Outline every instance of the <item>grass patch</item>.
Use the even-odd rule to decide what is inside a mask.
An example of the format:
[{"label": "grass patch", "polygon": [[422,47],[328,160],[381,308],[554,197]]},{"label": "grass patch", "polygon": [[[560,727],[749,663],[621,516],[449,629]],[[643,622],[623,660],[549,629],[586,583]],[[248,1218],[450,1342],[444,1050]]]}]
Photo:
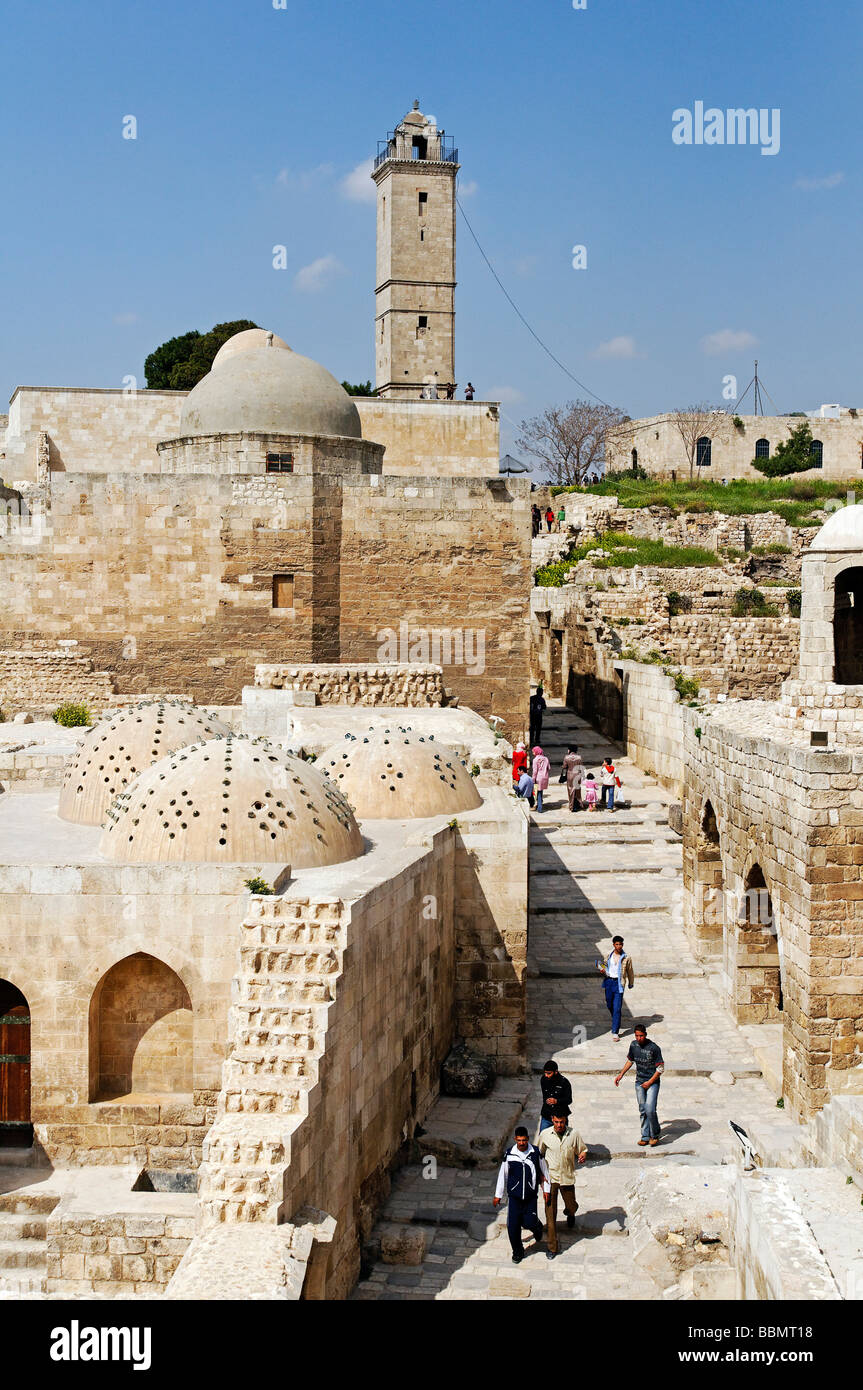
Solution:
[{"label": "grass patch", "polygon": [[565,558],[536,570],[535,579],[537,585],[543,587],[558,587],[567,581],[570,570],[593,551],[599,549],[609,552],[606,556],[598,556],[593,559],[593,567],[598,570],[644,566],[665,568],[713,567],[721,563],[717,554],[702,547],[666,545],[663,541],[636,537],[616,532],[606,532],[599,540],[572,547]]},{"label": "grass patch", "polygon": [[840,498],[844,503],[850,481],[799,481],[793,477],[787,478],[730,481],[727,485],[709,480],[671,482],[657,479],[642,479],[624,476],[613,480],[605,479],[588,487],[552,488],[552,492],[566,491],[609,496],[617,495],[623,507],[661,506],[684,512],[717,511],[727,515],[749,515],[771,511],[777,513],[791,526],[816,525],[812,518],[814,504],[822,505],[830,498]]},{"label": "grass patch", "polygon": [[92,722],[90,712],[86,705],[67,701],[53,712],[52,717],[55,722],[64,727],[82,727],[89,726]]}]

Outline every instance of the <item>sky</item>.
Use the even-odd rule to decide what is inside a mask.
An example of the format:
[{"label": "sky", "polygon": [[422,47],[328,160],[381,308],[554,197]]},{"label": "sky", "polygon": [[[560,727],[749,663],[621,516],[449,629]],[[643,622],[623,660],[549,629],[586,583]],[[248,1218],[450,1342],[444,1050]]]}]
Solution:
[{"label": "sky", "polygon": [[[4,9],[0,119],[4,136],[0,219],[0,395],[7,400],[17,385],[121,386],[132,375],[143,385],[147,352],[179,332],[249,318],[352,382],[374,377],[374,199],[367,161],[417,98],[460,147],[460,200],[483,249],[533,330],[582,386],[551,361],[513,312],[459,218],[456,377],[503,405],[502,451],[513,450],[521,419],[588,392],[636,417],[707,401],[731,408],[752,377],[753,359],[778,412],[862,403],[857,336],[861,319],[860,71],[863,7],[854,0],[589,0],[576,9],[572,0],[436,0],[433,5],[341,0],[18,0]],[[766,114],[757,144],[718,143],[723,124],[708,116],[712,143],[695,143],[698,102],[706,109],[753,108]],[[692,112],[692,144],[674,142],[686,132],[680,112]],[[284,269],[273,265],[277,246],[285,246]]]}]

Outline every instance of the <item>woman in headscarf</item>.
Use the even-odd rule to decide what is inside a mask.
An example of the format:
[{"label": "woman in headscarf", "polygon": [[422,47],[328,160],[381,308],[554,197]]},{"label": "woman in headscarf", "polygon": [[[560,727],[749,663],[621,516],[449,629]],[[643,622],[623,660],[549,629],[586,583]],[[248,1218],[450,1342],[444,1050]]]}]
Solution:
[{"label": "woman in headscarf", "polygon": [[581,794],[581,786],[584,774],[583,762],[576,745],[569,745],[567,753],[563,759],[562,770],[565,775],[570,813],[582,809]]},{"label": "woman in headscarf", "polygon": [[543,793],[548,787],[550,772],[550,762],[539,745],[532,749],[532,773],[536,798],[536,809],[538,813],[543,811]]}]

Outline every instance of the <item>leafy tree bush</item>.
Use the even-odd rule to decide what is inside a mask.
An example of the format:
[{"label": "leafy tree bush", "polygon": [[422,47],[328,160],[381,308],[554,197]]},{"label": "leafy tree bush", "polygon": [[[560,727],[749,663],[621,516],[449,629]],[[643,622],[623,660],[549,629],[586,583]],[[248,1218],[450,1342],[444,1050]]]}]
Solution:
[{"label": "leafy tree bush", "polygon": [[802,594],[800,590],[791,590],[786,595],[790,617],[800,618],[802,605]]},{"label": "leafy tree bush", "polygon": [[810,453],[813,437],[808,420],[804,420],[792,430],[790,437],[778,444],[773,454],[768,459],[758,458],[752,460],[752,466],[767,477],[781,477],[805,471],[813,467],[813,460]]},{"label": "leafy tree bush", "polygon": [[274,890],[268,882],[261,876],[254,876],[244,881],[245,885],[251,893],[258,895],[273,895]]},{"label": "leafy tree bush", "polygon": [[686,595],[682,595],[675,591],[670,591],[667,595],[668,614],[670,618],[677,616],[683,613],[688,613],[692,611],[692,600],[690,596]]},{"label": "leafy tree bush", "polygon": [[376,390],[373,388],[371,380],[361,383],[354,384],[344,380],[341,384],[344,389],[349,396],[360,397],[372,397],[376,395]]},{"label": "leafy tree bush", "polygon": [[87,706],[81,703],[67,702],[57,708],[53,713],[52,717],[55,722],[64,727],[78,727],[89,726],[92,721],[90,712]]},{"label": "leafy tree bush", "polygon": [[209,372],[216,354],[227,340],[242,331],[258,327],[253,321],[239,320],[215,325],[209,332],[202,334],[195,330],[166,341],[145,359],[145,373],[148,389],[190,390]]},{"label": "leafy tree bush", "polygon": [[743,588],[736,592],[732,609],[732,617],[760,617],[777,616],[778,612],[776,607],[767,603],[760,590]]}]

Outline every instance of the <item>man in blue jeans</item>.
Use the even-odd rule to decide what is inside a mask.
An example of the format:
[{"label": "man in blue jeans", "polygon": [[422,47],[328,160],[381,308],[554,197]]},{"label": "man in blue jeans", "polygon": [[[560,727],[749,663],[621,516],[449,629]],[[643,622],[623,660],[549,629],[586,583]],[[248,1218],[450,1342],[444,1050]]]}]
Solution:
[{"label": "man in blue jeans", "polygon": [[542,1240],[543,1226],[537,1211],[537,1200],[541,1190],[547,1205],[551,1191],[548,1166],[545,1159],[530,1142],[527,1129],[522,1125],[515,1130],[515,1143],[505,1153],[499,1172],[494,1201],[496,1209],[506,1197],[508,1205],[507,1228],[512,1251],[512,1261],[517,1264],[525,1257],[521,1233],[523,1228],[530,1230],[537,1244]]},{"label": "man in blue jeans", "polygon": [[619,1040],[624,989],[628,983],[630,990],[634,985],[634,969],[632,958],[623,950],[624,940],[620,935],[613,937],[612,951],[603,964],[599,966],[603,977],[606,1004],[612,1019],[612,1037],[615,1041]]},{"label": "man in blue jeans", "polygon": [[615,1086],[619,1086],[620,1081],[634,1064],[636,1068],[636,1093],[641,1120],[641,1137],[638,1142],[639,1146],[655,1146],[659,1140],[661,1128],[657,1113],[657,1108],[661,1074],[664,1070],[664,1060],[659,1046],[650,1040],[643,1025],[635,1025],[634,1039],[630,1046],[626,1062],[614,1081]]}]

